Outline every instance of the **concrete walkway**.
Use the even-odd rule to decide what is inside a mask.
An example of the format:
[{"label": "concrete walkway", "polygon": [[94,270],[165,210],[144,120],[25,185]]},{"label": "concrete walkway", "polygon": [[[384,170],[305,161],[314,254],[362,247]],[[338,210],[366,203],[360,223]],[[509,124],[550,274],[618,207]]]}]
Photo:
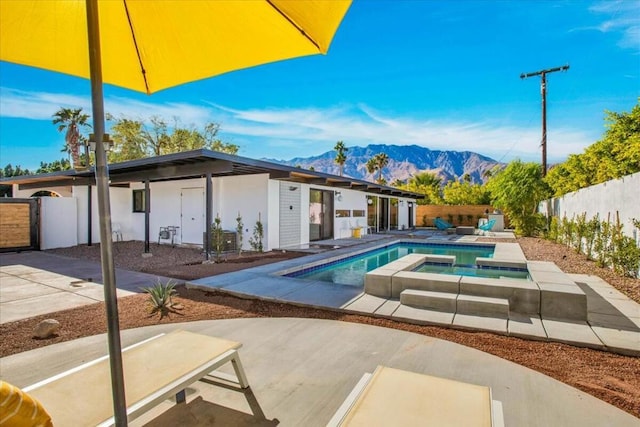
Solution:
[{"label": "concrete walkway", "polygon": [[[239,352],[252,388],[244,393],[200,381],[187,389],[187,405],[174,406],[169,400],[129,425],[170,426],[203,426],[214,425],[253,426],[324,426],[365,372],[371,372],[380,365],[491,387],[494,399],[501,403],[504,426],[599,426],[637,427],[638,419],[596,398],[532,370],[477,350],[442,340],[402,331],[352,323],[312,319],[278,318],[258,318],[193,322],[181,324],[163,325],[122,331],[123,346],[127,346],[159,333],[179,328],[244,343]],[[42,348],[0,359],[0,378],[19,386],[25,386],[107,354],[106,336],[98,335]]]},{"label": "concrete walkway", "polygon": [[[104,300],[104,290],[102,284],[102,273],[100,263],[77,259],[41,252],[23,252],[21,253],[5,253],[0,255],[0,323],[4,323],[90,304]],[[117,296],[123,296],[140,292],[142,287],[154,285],[159,280],[164,282],[170,279],[147,274],[116,269]]]}]

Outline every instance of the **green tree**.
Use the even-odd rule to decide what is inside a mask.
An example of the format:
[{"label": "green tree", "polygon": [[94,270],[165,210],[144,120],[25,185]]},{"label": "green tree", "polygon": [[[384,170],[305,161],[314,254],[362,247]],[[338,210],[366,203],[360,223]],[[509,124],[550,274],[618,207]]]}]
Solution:
[{"label": "green tree", "polygon": [[583,153],[570,155],[565,162],[551,168],[545,179],[553,191],[554,196],[558,196],[609,180],[614,179],[640,171],[640,102],[628,113],[605,112],[606,128],[603,138],[586,148]]},{"label": "green tree", "polygon": [[67,170],[71,169],[71,165],[68,159],[64,159],[57,160],[53,162],[49,163],[41,161],[39,167],[35,173],[37,174],[55,172],[60,171]]},{"label": "green tree", "polygon": [[418,205],[440,204],[444,203],[441,192],[441,187],[442,179],[435,174],[430,172],[422,172],[414,175],[403,185],[398,187],[406,190],[425,195],[425,198],[417,201]]},{"label": "green tree", "polygon": [[[32,172],[27,169],[23,169],[18,164],[15,168],[11,164],[7,164],[4,168],[0,169],[0,178],[7,178],[17,176],[32,175]],[[12,189],[12,185],[0,185],[0,197],[13,197]]]},{"label": "green tree", "polygon": [[[178,118],[174,118],[173,127],[169,126],[165,120],[158,116],[154,116],[149,119],[149,126],[140,120],[134,120],[123,117],[115,120],[115,122],[111,127],[111,132],[114,143],[114,149],[110,154],[110,161],[117,162],[167,154],[197,149],[208,149],[232,154],[236,154],[239,148],[237,145],[224,143],[216,137],[219,130],[219,125],[212,123],[206,124],[202,130],[193,127],[187,127],[181,124]],[[113,116],[108,116],[109,120],[114,120]]]},{"label": "green tree", "polygon": [[466,180],[463,176],[463,182],[453,180],[448,182],[442,190],[445,203],[451,205],[474,205],[487,204],[490,202],[491,196],[486,186],[478,184],[471,184],[470,180]]},{"label": "green tree", "polygon": [[343,169],[347,158],[346,153],[349,149],[344,145],[343,141],[338,141],[333,149],[336,151],[335,163],[339,165],[339,175],[342,176],[343,174]]},{"label": "green tree", "polygon": [[53,125],[58,125],[58,132],[65,131],[65,151],[69,152],[71,156],[73,167],[78,169],[81,165],[80,156],[80,146],[85,138],[81,135],[80,130],[84,128],[89,129],[88,118],[90,117],[86,114],[82,114],[82,108],[74,109],[66,108],[62,108],[53,115],[54,119],[52,121]]},{"label": "green tree", "polygon": [[543,216],[537,213],[538,203],[550,196],[550,189],[543,179],[540,165],[536,163],[524,163],[519,160],[515,160],[508,164],[506,168],[496,173],[487,183],[487,187],[491,194],[492,205],[503,210],[515,228],[516,233],[527,236],[534,235],[541,228],[544,221]]},{"label": "green tree", "polygon": [[383,168],[386,167],[389,162],[388,156],[384,153],[378,153],[367,161],[366,166],[368,173],[372,174],[378,171],[378,177],[376,178],[376,182],[381,185],[386,184],[386,179],[383,178],[382,173]]}]

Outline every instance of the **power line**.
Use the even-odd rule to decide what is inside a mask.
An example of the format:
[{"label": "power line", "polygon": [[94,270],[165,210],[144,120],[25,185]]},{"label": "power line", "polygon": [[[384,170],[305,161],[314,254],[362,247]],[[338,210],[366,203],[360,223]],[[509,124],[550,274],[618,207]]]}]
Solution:
[{"label": "power line", "polygon": [[546,74],[559,71],[566,71],[570,68],[568,64],[564,66],[541,70],[529,73],[522,73],[519,78],[523,79],[540,75],[541,79],[542,112],[542,140],[541,144],[542,148],[542,175],[545,176],[547,171],[547,142],[546,119]]}]

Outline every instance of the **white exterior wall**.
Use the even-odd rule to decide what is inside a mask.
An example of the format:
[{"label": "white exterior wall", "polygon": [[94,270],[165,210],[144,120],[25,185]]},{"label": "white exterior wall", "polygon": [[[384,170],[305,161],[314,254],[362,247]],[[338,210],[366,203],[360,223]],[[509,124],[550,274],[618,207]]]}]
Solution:
[{"label": "white exterior wall", "polygon": [[[236,230],[236,218],[239,212],[244,223],[243,250],[251,249],[249,242],[259,214],[264,227],[263,245],[266,251],[280,247],[280,191],[281,181],[269,179],[269,174],[259,174],[212,178],[212,218],[220,214],[223,230]],[[71,197],[59,198],[42,198],[48,200],[63,200],[64,208],[58,209],[44,208],[42,216],[43,233],[50,233],[44,240],[45,249],[88,243],[88,220],[87,215],[88,193],[87,186],[72,186]],[[353,227],[362,227],[361,234],[367,234],[367,193],[355,190],[325,186],[296,183],[286,183],[287,191],[289,185],[298,187],[300,200],[299,211],[299,244],[309,244],[309,193],[311,189],[340,192],[340,197],[334,197],[334,210],[349,210],[351,216],[339,218],[334,215],[333,222],[334,238],[346,238],[351,236]],[[205,178],[150,183],[150,201],[149,236],[151,242],[157,241],[160,227],[173,226],[180,227],[175,237],[175,244],[182,244],[182,200],[181,193],[183,189],[199,189],[205,199],[206,187]],[[114,227],[119,227],[124,240],[144,241],[145,236],[145,212],[133,212],[133,190],[144,190],[144,183],[136,182],[127,187],[110,187],[111,220]],[[100,242],[97,188],[92,185],[92,243]],[[408,227],[408,201],[415,203],[414,199],[398,198],[398,225],[400,229]],[[15,185],[15,197],[28,197],[38,189],[18,191]],[[354,209],[366,212],[364,217],[352,217]],[[206,230],[206,222],[203,218],[203,234]],[[394,199],[390,196],[376,196],[381,198]],[[72,205],[74,212],[67,212]],[[203,208],[203,217],[207,214]]]},{"label": "white exterior wall", "polygon": [[[236,219],[239,212],[242,217],[242,221],[244,225],[243,244],[243,250],[251,250],[249,242],[259,215],[264,229],[263,245],[266,251],[274,247],[271,243],[271,233],[278,237],[277,226],[274,233],[269,220],[270,216],[269,211],[271,203],[272,191],[267,173],[258,175],[247,175],[213,178],[213,202],[212,219],[219,213],[222,223],[223,230],[235,230],[237,225]],[[277,198],[277,188],[274,194]]]},{"label": "white exterior wall", "polygon": [[[205,179],[184,180],[149,183],[150,195],[149,236],[151,242],[157,242],[160,227],[173,226],[180,227],[174,239],[175,244],[182,243],[181,193],[183,188],[200,188],[205,192]],[[124,240],[137,240],[144,241],[145,233],[145,212],[133,212],[133,202],[132,189],[144,190],[144,183],[137,183],[129,189],[128,204],[128,213],[120,212],[125,216],[129,216],[131,221],[121,223]],[[114,223],[121,218],[113,216]]]},{"label": "white exterior wall", "polygon": [[74,246],[78,245],[77,234],[77,199],[70,197],[42,197],[40,200],[40,249],[44,250],[48,249]]},{"label": "white exterior wall", "polygon": [[640,220],[640,172],[592,186],[541,203],[539,211],[546,214],[548,205],[551,213],[559,218],[567,217],[569,219],[586,212],[586,219],[589,220],[598,214],[601,220],[606,220],[608,215],[613,223],[616,219],[617,212],[625,234],[640,240],[638,233],[630,220],[634,218]]}]

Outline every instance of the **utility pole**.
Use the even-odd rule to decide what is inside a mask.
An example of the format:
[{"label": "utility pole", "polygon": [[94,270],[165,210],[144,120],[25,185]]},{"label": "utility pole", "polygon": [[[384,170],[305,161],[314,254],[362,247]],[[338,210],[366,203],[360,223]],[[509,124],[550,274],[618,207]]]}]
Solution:
[{"label": "utility pole", "polygon": [[522,73],[519,78],[523,79],[540,75],[541,77],[541,85],[542,107],[542,140],[541,144],[542,150],[542,176],[546,176],[547,168],[547,142],[546,119],[546,74],[559,71],[565,71],[569,69],[569,65],[564,65],[564,66],[541,70],[529,73]]}]

